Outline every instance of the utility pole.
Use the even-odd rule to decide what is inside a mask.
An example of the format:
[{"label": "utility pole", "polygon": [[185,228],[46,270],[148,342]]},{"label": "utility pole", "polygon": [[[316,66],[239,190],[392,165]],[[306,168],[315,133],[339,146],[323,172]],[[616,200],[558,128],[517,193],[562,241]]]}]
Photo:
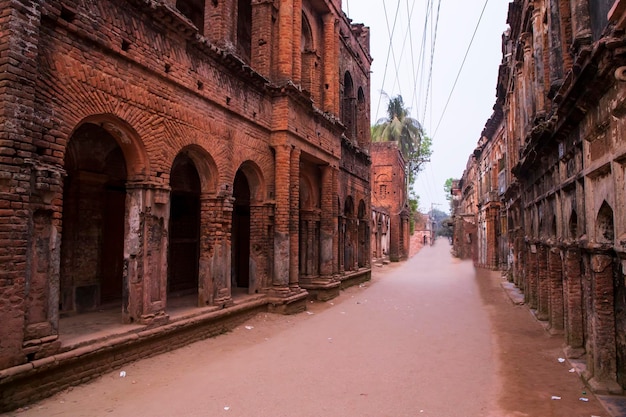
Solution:
[{"label": "utility pole", "polygon": [[430,218],[431,216],[431,246],[434,245],[436,236],[436,229],[437,223],[434,217],[434,206],[437,205],[442,205],[438,203],[431,203]]}]

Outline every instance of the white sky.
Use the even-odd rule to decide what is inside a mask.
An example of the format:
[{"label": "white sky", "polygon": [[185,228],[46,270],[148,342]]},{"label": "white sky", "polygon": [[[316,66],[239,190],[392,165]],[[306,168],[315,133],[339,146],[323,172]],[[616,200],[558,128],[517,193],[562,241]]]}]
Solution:
[{"label": "white sky", "polygon": [[[381,90],[391,96],[402,95],[406,106],[411,109],[411,116],[421,121],[427,135],[433,139],[433,154],[431,161],[419,175],[415,187],[420,199],[420,210],[424,212],[434,208],[447,212],[449,208],[443,188],[446,178],[461,178],[469,156],[475,148],[485,125],[493,110],[498,70],[501,59],[501,37],[507,26],[508,0],[488,0],[486,8],[446,111],[444,109],[484,6],[485,0],[343,0],[343,8],[354,23],[362,23],[370,27],[372,64],[371,91],[372,123],[386,116],[386,99],[379,94]],[[428,101],[426,101],[426,90],[437,11],[440,4],[433,59],[432,78]],[[398,7],[397,22],[393,37],[394,64],[393,55],[389,55],[386,74],[385,69],[390,42],[390,34]],[[425,17],[430,8],[429,20],[424,41]]]}]

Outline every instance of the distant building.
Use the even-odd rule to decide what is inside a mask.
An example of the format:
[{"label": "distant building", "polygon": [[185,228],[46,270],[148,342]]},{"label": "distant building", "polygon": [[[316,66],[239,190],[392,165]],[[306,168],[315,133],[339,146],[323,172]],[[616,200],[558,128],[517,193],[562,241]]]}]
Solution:
[{"label": "distant building", "polygon": [[384,248],[384,243],[381,239],[385,236],[389,241],[387,257],[393,262],[407,259],[409,255],[410,235],[409,225],[410,211],[408,204],[406,169],[405,161],[396,142],[373,142],[370,149],[372,162],[371,199],[372,211],[381,214],[381,220],[388,216],[389,222],[388,236],[383,235],[378,228],[373,229],[375,242],[372,244],[372,248]]}]

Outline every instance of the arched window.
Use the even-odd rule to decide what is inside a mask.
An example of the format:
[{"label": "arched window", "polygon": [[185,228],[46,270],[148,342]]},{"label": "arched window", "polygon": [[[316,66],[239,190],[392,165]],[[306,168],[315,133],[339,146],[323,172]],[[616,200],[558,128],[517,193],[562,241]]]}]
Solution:
[{"label": "arched window", "polygon": [[613,243],[614,239],[614,228],[613,211],[609,204],[605,201],[604,201],[598,213],[596,221],[596,240],[601,243]]},{"label": "arched window", "polygon": [[355,121],[356,117],[356,110],[355,103],[356,99],[352,77],[347,70],[344,75],[343,94],[341,117],[342,121],[346,128],[346,136],[351,139],[354,139],[356,135],[356,125]]}]

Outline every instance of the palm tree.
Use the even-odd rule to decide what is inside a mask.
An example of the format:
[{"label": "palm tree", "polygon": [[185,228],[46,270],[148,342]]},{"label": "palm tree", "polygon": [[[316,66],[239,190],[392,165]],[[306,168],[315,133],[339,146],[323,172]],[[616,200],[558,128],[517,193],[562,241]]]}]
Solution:
[{"label": "palm tree", "polygon": [[398,146],[406,162],[409,175],[411,184],[415,176],[421,169],[432,153],[431,148],[431,140],[424,133],[421,124],[409,115],[409,109],[405,108],[402,96],[399,95],[391,98],[388,97],[387,118],[379,119],[371,129],[371,136],[373,142],[393,141],[398,143]]}]

